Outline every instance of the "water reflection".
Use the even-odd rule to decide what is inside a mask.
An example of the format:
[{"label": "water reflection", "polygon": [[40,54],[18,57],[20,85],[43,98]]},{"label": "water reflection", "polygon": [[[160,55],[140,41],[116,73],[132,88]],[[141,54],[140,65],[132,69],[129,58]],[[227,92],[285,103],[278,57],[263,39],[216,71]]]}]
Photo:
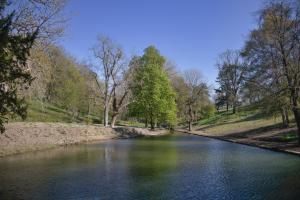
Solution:
[{"label": "water reflection", "polygon": [[[128,151],[128,159],[130,164],[129,171],[129,178],[136,184],[132,189],[132,199],[157,199],[162,197],[167,189],[170,181],[168,177],[172,174],[173,170],[176,170],[178,161],[177,152],[176,148],[173,143],[168,140],[173,136],[165,136],[158,138],[149,138],[133,143],[130,147]],[[153,187],[153,185],[157,187]]]},{"label": "water reflection", "polygon": [[155,138],[144,138],[125,140],[117,140],[94,144],[69,146],[51,150],[8,157],[0,159],[0,199],[117,199],[258,199],[296,199],[300,194],[300,161],[298,157],[225,142],[187,135],[172,135]]}]

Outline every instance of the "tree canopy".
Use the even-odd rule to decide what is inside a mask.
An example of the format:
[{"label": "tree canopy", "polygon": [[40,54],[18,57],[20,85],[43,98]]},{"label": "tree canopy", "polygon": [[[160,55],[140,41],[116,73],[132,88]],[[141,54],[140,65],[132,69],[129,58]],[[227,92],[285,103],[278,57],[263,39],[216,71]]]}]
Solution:
[{"label": "tree canopy", "polygon": [[163,67],[165,59],[154,46],[150,46],[144,50],[144,54],[141,58],[140,62],[141,64],[136,68],[136,72],[133,79],[134,84],[132,89],[133,95],[133,102],[130,106],[131,112],[135,114],[136,116],[144,118],[145,121],[151,125],[151,129],[155,129],[155,124],[160,123],[166,123],[169,125],[174,125],[176,121],[176,112],[175,93],[172,88],[166,72]]}]

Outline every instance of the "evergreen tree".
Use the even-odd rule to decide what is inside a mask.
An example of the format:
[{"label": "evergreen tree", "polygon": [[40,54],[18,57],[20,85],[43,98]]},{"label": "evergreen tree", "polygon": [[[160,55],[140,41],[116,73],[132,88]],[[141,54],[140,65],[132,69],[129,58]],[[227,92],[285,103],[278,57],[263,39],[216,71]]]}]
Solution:
[{"label": "evergreen tree", "polygon": [[21,116],[22,118],[26,118],[26,105],[24,99],[18,97],[17,92],[17,88],[20,86],[29,85],[32,80],[29,70],[26,63],[29,53],[37,34],[37,31],[31,34],[23,34],[21,35],[14,32],[12,24],[13,24],[14,12],[7,15],[5,13],[5,9],[8,3],[4,0],[1,0],[0,3],[0,131],[3,132],[5,131],[3,123],[7,121],[8,117],[13,116],[16,114]]},{"label": "evergreen tree", "polygon": [[133,82],[134,84],[132,90],[134,102],[130,106],[131,113],[133,113],[137,116],[145,118],[146,125],[149,121],[152,131],[155,127],[155,124],[160,123],[166,123],[170,126],[174,125],[176,121],[176,111],[175,94],[171,86],[168,76],[163,67],[165,61],[164,57],[160,55],[159,51],[155,47],[151,46],[144,50],[144,54],[141,59],[140,66],[137,68],[133,78]]}]

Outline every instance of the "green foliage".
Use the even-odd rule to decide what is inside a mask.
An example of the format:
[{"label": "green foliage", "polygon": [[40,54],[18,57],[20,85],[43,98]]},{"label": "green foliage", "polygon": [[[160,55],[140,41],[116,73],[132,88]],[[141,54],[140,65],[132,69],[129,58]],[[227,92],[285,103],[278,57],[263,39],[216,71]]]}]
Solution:
[{"label": "green foliage", "polygon": [[84,122],[88,125],[93,123],[93,121],[91,117],[90,116],[86,116],[84,119]]},{"label": "green foliage", "polygon": [[295,131],[291,131],[287,133],[286,133],[280,137],[280,140],[283,142],[288,142],[293,141],[299,138],[298,137],[298,136],[296,132]]},{"label": "green foliage", "polygon": [[29,85],[32,80],[32,78],[26,65],[27,57],[29,56],[30,50],[32,46],[37,33],[30,34],[24,35],[19,35],[13,31],[13,21],[14,13],[9,14],[5,17],[5,7],[7,6],[7,2],[2,0],[0,3],[0,71],[0,132],[4,132],[4,128],[3,123],[6,122],[9,116],[13,116],[16,114],[24,118],[26,117],[26,110],[27,106],[25,103],[24,99],[18,97],[17,92],[17,88],[22,85],[24,86]]},{"label": "green foliage", "polygon": [[[47,74],[40,75],[39,79],[34,80],[34,85],[30,89],[34,94],[39,93],[45,98],[36,98],[35,96],[30,99],[41,101],[46,101],[50,103],[54,104],[67,111],[73,113],[73,117],[80,115],[78,114],[84,115],[88,114],[89,109],[90,97],[91,90],[90,89],[92,82],[96,82],[95,81],[94,77],[88,77],[88,70],[80,69],[77,63],[75,63],[74,59],[61,50],[57,47],[52,45],[46,49],[38,54],[39,56],[32,58],[32,64],[33,68],[37,71],[34,67],[36,62],[43,66],[45,65],[50,66]],[[46,55],[51,59],[44,62],[40,58]],[[94,93],[99,92],[97,91],[93,91]],[[89,78],[93,80],[86,80]],[[48,73],[51,74],[49,77]]]},{"label": "green foliage", "polygon": [[216,111],[216,109],[214,105],[210,103],[206,105],[203,105],[200,110],[200,119],[202,119],[210,117],[214,115]]},{"label": "green foliage", "polygon": [[[101,100],[99,88],[101,83],[97,83],[97,79],[94,73],[89,70],[86,65],[76,63],[73,58],[67,55],[64,51],[52,44],[53,45],[44,46],[38,43],[32,48],[31,52],[29,65],[31,74],[33,78],[32,84],[30,86],[27,90],[18,90],[18,93],[24,97],[29,104],[28,120],[33,121],[49,121],[78,122],[82,122],[85,116],[93,115],[97,115],[101,116],[102,111],[100,106]],[[99,123],[100,118],[91,118],[92,122]]]},{"label": "green foliage", "polygon": [[55,84],[59,84],[54,88],[55,98],[55,102],[63,108],[73,112],[86,112],[87,105],[86,104],[86,100],[88,99],[83,98],[85,95],[85,89],[84,80],[80,73],[78,69],[71,65],[69,66],[63,66],[61,67],[65,67],[64,72],[61,76],[58,76],[56,81]]},{"label": "green foliage", "polygon": [[136,116],[141,117],[150,122],[152,128],[154,128],[155,123],[166,123],[173,126],[176,122],[176,111],[175,94],[171,86],[168,76],[163,67],[165,60],[163,56],[162,57],[156,48],[151,46],[144,50],[144,54],[141,59],[141,64],[135,71],[133,79],[133,83],[132,90],[134,102],[130,106],[131,113]]}]

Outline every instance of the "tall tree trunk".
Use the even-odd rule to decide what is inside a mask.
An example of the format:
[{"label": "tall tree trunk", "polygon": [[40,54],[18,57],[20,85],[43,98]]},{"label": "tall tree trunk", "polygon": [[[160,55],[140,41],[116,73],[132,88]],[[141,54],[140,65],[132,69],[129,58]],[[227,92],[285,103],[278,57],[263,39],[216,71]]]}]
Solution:
[{"label": "tall tree trunk", "polygon": [[285,109],[285,113],[287,125],[288,126],[290,122],[289,118],[289,114],[287,109]]},{"label": "tall tree trunk", "polygon": [[106,128],[108,126],[108,122],[109,108],[109,102],[110,104],[109,100],[110,102],[109,97],[109,91],[108,84],[109,80],[106,76],[105,79],[106,77],[105,82],[105,86],[104,101],[104,111],[103,115],[104,113],[103,120],[103,124]]},{"label": "tall tree trunk", "polygon": [[189,112],[188,110],[189,114],[189,119],[188,130],[191,131],[192,129],[193,114],[192,111],[192,106],[193,105],[189,104]]},{"label": "tall tree trunk", "polygon": [[115,124],[118,114],[113,114],[112,117],[111,123],[111,127],[114,128],[115,126]]},{"label": "tall tree trunk", "polygon": [[148,118],[145,118],[145,128],[148,128]]},{"label": "tall tree trunk", "polygon": [[108,125],[108,116],[109,112],[108,105],[109,104],[105,103],[104,112],[103,124],[106,128]]},{"label": "tall tree trunk", "polygon": [[233,104],[233,114],[237,113],[236,112],[236,101],[234,101]]},{"label": "tall tree trunk", "polygon": [[229,104],[227,99],[226,101],[226,111],[230,110],[229,109]]},{"label": "tall tree trunk", "polygon": [[283,127],[288,127],[289,122],[288,113],[286,110],[287,109],[282,108],[281,110],[282,122]]},{"label": "tall tree trunk", "polygon": [[284,111],[281,110],[282,124],[283,127],[287,127],[286,119]]},{"label": "tall tree trunk", "polygon": [[152,121],[150,124],[151,124],[151,130],[154,131],[155,129],[155,125]]},{"label": "tall tree trunk", "polygon": [[155,129],[155,123],[152,117],[150,117],[150,122],[151,130],[154,131]]},{"label": "tall tree trunk", "polygon": [[190,120],[188,123],[188,130],[191,131],[192,129],[192,122]]}]

